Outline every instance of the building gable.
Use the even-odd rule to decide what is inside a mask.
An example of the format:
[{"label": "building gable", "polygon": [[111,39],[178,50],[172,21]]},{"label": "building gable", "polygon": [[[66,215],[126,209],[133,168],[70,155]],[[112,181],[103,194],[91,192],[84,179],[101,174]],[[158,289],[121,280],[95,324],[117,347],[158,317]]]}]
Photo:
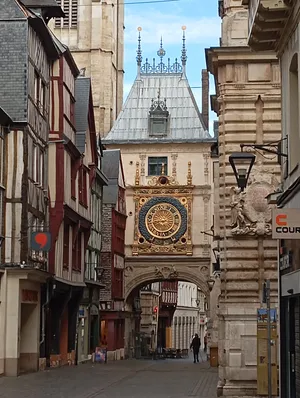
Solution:
[{"label": "building gable", "polygon": [[157,53],[160,59],[158,64],[154,59],[151,65],[148,60],[142,65],[140,42],[140,36],[137,61],[138,63],[138,73],[124,106],[118,118],[110,132],[103,141],[108,144],[122,143],[171,142],[197,142],[212,139],[207,130],[185,73],[186,58],[185,37],[183,35],[183,44],[181,60],[181,64],[176,60],[172,65],[170,59],[164,62],[165,51],[161,45]]}]

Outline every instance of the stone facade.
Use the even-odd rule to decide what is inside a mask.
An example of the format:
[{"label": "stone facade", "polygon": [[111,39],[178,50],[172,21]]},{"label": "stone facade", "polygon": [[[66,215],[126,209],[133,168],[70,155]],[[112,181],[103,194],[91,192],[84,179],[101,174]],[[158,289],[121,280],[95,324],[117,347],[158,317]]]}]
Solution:
[{"label": "stone facade", "polygon": [[218,182],[219,202],[218,217],[215,216],[215,237],[219,239],[221,270],[221,295],[218,301],[219,331],[219,395],[232,396],[257,396],[257,367],[256,338],[257,308],[261,307],[262,293],[262,286],[265,279],[271,279],[271,305],[277,307],[277,264],[276,241],[271,239],[271,208],[265,197],[279,186],[280,178],[280,169],[277,162],[277,156],[264,154],[256,152],[256,161],[251,173],[246,190],[242,194],[237,188],[237,184],[229,162],[229,154],[241,151],[240,144],[264,144],[280,140],[281,119],[280,74],[278,62],[273,53],[253,53],[247,45],[247,10],[242,5],[242,0],[220,1],[220,15],[222,19],[222,30],[221,47],[206,50],[208,68],[215,78],[217,93],[212,99],[213,108],[218,115],[219,125],[219,161]]},{"label": "stone facade", "polygon": [[[109,132],[115,120],[121,109],[123,101],[123,77],[124,73],[123,66],[124,40],[124,3],[118,0],[114,2],[110,0],[103,2],[96,2],[93,0],[79,0],[77,8],[72,10],[73,4],[78,3],[70,0],[71,5],[70,14],[68,12],[65,19],[57,18],[55,22],[53,20],[49,25],[59,39],[68,46],[82,74],[92,79],[93,100],[96,126],[96,132],[104,136]],[[64,0],[59,1],[64,9]]]},{"label": "stone facade", "polygon": [[[212,223],[212,164],[210,156],[210,144],[201,143],[196,144],[175,144],[138,146],[122,145],[122,153],[124,172],[127,184],[126,193],[126,202],[128,214],[125,241],[125,251],[127,258],[125,270],[125,291],[126,297],[140,284],[163,278],[168,278],[172,272],[179,272],[175,279],[198,283],[197,284],[205,294],[210,294],[206,282],[211,272],[210,267],[210,236],[200,232],[210,230]],[[164,256],[162,252],[159,257],[148,255],[143,257],[132,255],[134,248],[134,233],[136,229],[136,219],[138,210],[136,207],[137,189],[143,189],[153,177],[147,176],[147,158],[159,154],[168,157],[171,167],[178,181],[178,190],[183,192],[187,183],[188,169],[187,155],[191,162],[193,178],[191,218],[192,255],[176,256]],[[140,187],[135,186],[135,164],[140,161]],[[193,170],[203,170],[197,173]]]},{"label": "stone facade", "polygon": [[178,294],[177,307],[174,316],[172,326],[172,347],[179,349],[189,349],[192,337],[196,333],[198,334],[201,340],[201,346],[204,347],[204,338],[206,326],[206,320],[205,295],[201,293],[195,284],[184,282],[178,282]]}]

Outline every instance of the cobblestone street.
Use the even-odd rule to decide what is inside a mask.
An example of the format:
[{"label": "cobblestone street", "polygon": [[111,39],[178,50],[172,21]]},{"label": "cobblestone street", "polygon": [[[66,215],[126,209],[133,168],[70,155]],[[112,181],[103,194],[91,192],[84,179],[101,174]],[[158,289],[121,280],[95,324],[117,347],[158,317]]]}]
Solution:
[{"label": "cobblestone street", "polygon": [[143,398],[183,398],[192,397],[215,398],[218,377],[216,368],[210,368],[208,361],[195,365],[190,358],[179,360],[160,360],[156,361],[132,360],[93,365],[87,364],[76,367],[66,367],[33,374],[24,375],[17,378],[0,378],[0,398],[40,398],[52,396],[58,398],[116,398],[120,397]]}]

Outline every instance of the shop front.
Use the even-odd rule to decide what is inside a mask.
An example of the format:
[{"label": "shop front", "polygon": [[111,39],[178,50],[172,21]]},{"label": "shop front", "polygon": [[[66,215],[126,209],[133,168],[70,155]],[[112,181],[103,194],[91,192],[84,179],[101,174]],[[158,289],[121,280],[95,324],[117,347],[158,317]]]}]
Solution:
[{"label": "shop front", "polygon": [[78,363],[83,363],[91,359],[96,350],[99,345],[100,337],[100,327],[99,304],[99,288],[92,285],[88,285],[84,290],[82,299],[79,307],[78,318],[78,338],[77,353]]},{"label": "shop front", "polygon": [[280,333],[281,363],[281,398],[296,398],[300,396],[300,305],[300,268],[300,255],[300,240],[298,241],[281,241],[279,261],[281,298],[280,301]]},{"label": "shop front", "polygon": [[49,273],[34,269],[22,269],[18,267],[7,268],[1,269],[0,292],[0,373],[7,376],[18,376],[19,374],[38,371],[39,367],[40,337],[40,328],[41,286],[46,283]]},{"label": "shop front", "polygon": [[56,367],[66,365],[71,365],[76,363],[76,341],[78,325],[78,315],[79,305],[82,298],[84,284],[72,285],[55,279],[52,285],[48,307],[46,325],[47,323],[46,332],[46,350],[47,366]]},{"label": "shop front", "polygon": [[125,326],[125,311],[102,311],[101,314],[101,347],[102,347],[107,349],[107,360],[119,360],[125,358],[124,346]]},{"label": "shop front", "polygon": [[[299,237],[300,231],[300,209],[296,208],[297,202],[300,203],[300,198],[295,202],[297,194],[287,205],[290,207],[276,209],[273,213],[273,238],[277,239],[278,245],[279,290],[280,298],[280,394],[281,398],[296,398],[300,397],[300,298],[300,241]],[[291,208],[292,204],[296,207]]]}]

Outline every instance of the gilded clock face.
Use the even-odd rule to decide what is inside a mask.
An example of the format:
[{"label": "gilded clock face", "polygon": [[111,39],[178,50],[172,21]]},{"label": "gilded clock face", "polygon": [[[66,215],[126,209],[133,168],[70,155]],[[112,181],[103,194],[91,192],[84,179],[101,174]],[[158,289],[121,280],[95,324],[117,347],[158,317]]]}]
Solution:
[{"label": "gilded clock face", "polygon": [[173,205],[168,203],[162,203],[155,205],[149,209],[146,215],[146,226],[151,235],[157,238],[169,238],[176,234],[180,228],[181,222],[181,217],[180,213],[177,208]]},{"label": "gilded clock face", "polygon": [[167,245],[178,241],[185,234],[187,227],[187,211],[185,207],[178,199],[170,197],[153,197],[141,207],[139,215],[139,230],[142,236],[149,242],[159,245]]}]

